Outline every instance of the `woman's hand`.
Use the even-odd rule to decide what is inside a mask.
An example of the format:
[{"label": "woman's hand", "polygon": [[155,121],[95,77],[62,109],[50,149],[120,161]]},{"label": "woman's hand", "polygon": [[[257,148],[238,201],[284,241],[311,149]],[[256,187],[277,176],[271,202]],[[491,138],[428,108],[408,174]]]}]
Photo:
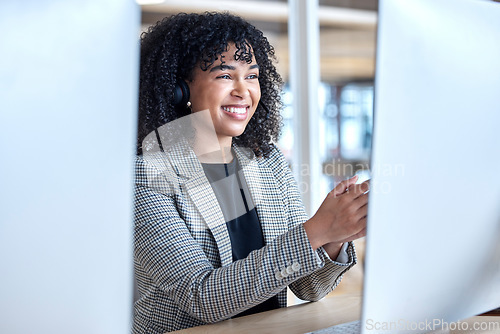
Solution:
[{"label": "woman's hand", "polygon": [[351,241],[366,235],[366,223],[369,183],[369,180],[359,184],[354,184],[357,180],[357,176],[338,184],[327,196],[314,216],[303,224],[311,245],[314,250],[321,246],[325,246],[329,255],[337,254],[344,242]]}]

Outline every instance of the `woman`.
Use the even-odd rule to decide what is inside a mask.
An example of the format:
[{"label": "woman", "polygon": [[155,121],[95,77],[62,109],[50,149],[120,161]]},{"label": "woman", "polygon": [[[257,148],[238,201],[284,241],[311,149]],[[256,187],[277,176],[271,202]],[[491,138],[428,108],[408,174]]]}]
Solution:
[{"label": "woman", "polygon": [[134,333],[161,333],[223,320],[228,318],[286,306],[286,289],[287,285],[300,299],[317,300],[325,296],[339,283],[343,273],[356,263],[354,248],[350,241],[365,235],[368,184],[355,185],[355,178],[342,182],[327,197],[316,214],[311,219],[307,219],[296,184],[282,154],[274,144],[279,134],[282,81],[273,64],[274,50],[260,31],[239,17],[221,13],[179,14],[159,22],[142,36],[141,52],[139,142],[139,153],[136,164],[135,241],[135,270],[139,292],[134,314]]}]

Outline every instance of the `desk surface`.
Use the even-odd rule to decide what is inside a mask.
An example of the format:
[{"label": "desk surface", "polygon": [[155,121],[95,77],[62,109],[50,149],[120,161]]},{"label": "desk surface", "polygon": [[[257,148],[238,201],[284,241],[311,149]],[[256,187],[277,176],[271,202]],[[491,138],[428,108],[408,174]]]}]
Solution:
[{"label": "desk surface", "polygon": [[[361,307],[361,294],[347,294],[336,296],[328,297],[318,302],[301,304],[279,309],[228,320],[215,324],[195,327],[176,332],[174,333],[192,334],[203,333],[207,334],[216,333],[263,333],[284,334],[305,333],[360,319]],[[461,322],[468,322],[471,329],[474,322],[484,323],[489,322],[497,324],[490,325],[490,329],[470,331],[463,330],[451,331],[442,331],[438,333],[460,334],[473,333],[480,333],[484,334],[489,333],[500,333],[500,316],[480,316],[470,318]]]},{"label": "desk surface", "polygon": [[361,298],[359,294],[356,295],[343,295],[336,297],[325,298],[318,302],[301,304],[228,320],[215,324],[195,327],[175,332],[176,333],[275,333],[291,334],[296,333],[304,333],[359,319],[361,310]]}]

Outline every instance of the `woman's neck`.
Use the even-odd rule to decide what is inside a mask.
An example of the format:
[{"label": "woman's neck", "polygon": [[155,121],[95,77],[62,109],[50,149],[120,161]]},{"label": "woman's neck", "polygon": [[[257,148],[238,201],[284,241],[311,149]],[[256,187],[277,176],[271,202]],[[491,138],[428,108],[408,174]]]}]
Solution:
[{"label": "woman's neck", "polygon": [[233,159],[233,153],[231,145],[233,140],[227,141],[228,140],[223,141],[219,140],[217,145],[211,145],[208,148],[205,142],[197,140],[194,146],[194,151],[201,163],[230,163]]},{"label": "woman's neck", "polygon": [[232,146],[232,136],[218,134],[215,130],[209,110],[207,109],[201,111],[195,112],[190,115],[190,124],[195,131],[195,138],[193,148],[194,152],[200,161],[200,162],[215,163],[228,163],[233,160],[233,156],[231,148]]}]

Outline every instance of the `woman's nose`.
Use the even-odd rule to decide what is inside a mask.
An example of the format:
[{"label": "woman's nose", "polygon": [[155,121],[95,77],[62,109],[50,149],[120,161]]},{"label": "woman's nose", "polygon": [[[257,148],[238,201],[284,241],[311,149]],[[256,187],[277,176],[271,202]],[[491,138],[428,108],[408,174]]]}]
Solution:
[{"label": "woman's nose", "polygon": [[231,95],[240,97],[244,97],[248,95],[249,93],[248,87],[244,81],[245,80],[238,80],[234,81],[234,83],[233,88],[231,94]]}]

